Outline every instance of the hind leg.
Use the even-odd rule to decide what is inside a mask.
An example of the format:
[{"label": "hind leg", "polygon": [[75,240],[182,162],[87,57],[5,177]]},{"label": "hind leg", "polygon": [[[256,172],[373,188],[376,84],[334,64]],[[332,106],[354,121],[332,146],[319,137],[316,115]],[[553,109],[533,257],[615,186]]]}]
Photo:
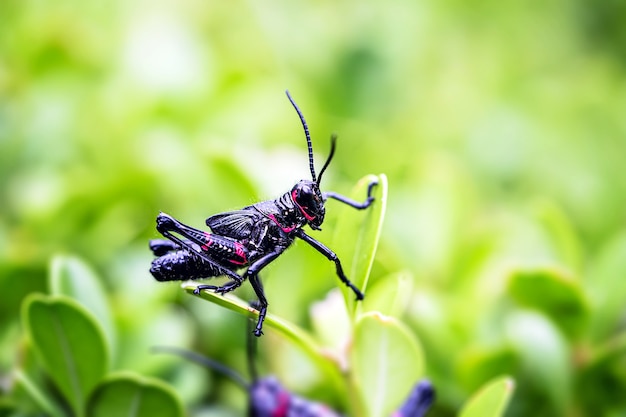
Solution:
[{"label": "hind leg", "polygon": [[[220,236],[212,235],[186,225],[164,213],[160,213],[157,217],[157,230],[165,237],[179,247],[199,257],[206,263],[220,273],[211,276],[223,275],[228,276],[231,280],[226,285],[221,287],[211,286],[204,286],[200,289],[212,289],[218,292],[223,293],[231,291],[239,286],[243,283],[244,278],[232,270],[222,265],[209,255],[208,250],[212,240],[221,240],[224,245],[237,245],[229,252],[238,256],[243,255],[243,261],[246,258],[243,247],[239,244]],[[240,267],[246,264],[238,258],[234,258],[232,262],[234,266]],[[174,233],[180,234],[183,238],[177,236]],[[195,291],[196,295],[200,290]]]},{"label": "hind leg", "polygon": [[150,249],[155,256],[162,256],[172,251],[182,249],[177,245],[169,240],[159,239],[154,239],[149,241],[149,245]]}]

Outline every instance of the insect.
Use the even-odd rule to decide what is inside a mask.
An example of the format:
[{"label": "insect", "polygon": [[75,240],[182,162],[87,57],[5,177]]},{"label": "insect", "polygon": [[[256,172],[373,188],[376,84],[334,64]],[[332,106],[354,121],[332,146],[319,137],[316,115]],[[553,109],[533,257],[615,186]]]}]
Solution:
[{"label": "insect", "polygon": [[[303,127],[307,143],[311,180],[300,180],[290,190],[274,200],[263,201],[239,210],[213,215],[206,220],[206,225],[211,229],[211,233],[185,225],[168,214],[160,213],[156,218],[157,229],[166,239],[150,240],[150,247],[156,258],[152,262],[150,271],[157,281],[193,280],[221,276],[227,276],[230,280],[221,286],[199,284],[194,290],[195,295],[204,289],[223,294],[238,288],[248,278],[259,301],[259,316],[254,332],[257,337],[262,335],[262,327],[267,311],[268,304],[259,275],[260,271],[279,256],[298,238],[310,245],[335,264],[336,273],[340,280],[354,292],[357,300],[362,300],[364,295],[345,275],[340,260],[332,250],[305,233],[303,227],[307,225],[314,230],[320,230],[325,216],[325,202],[331,198],[360,210],[368,208],[373,202],[372,189],[378,182],[372,182],[368,185],[367,196],[364,202],[358,202],[334,192],[320,192],[320,183],[324,173],[333,158],[336,146],[336,135],[331,136],[331,147],[329,155],[322,168],[316,176],[314,165],[312,144],[306,120],[287,90],[287,97],[298,114]],[[245,267],[245,273],[237,273]]]},{"label": "insect", "polygon": [[[312,401],[291,393],[273,376],[258,379],[249,348],[248,353],[248,365],[253,378],[252,382],[248,382],[237,372],[221,363],[194,352],[178,348],[161,346],[153,349],[157,351],[175,354],[214,370],[231,379],[238,385],[248,392],[248,417],[342,417],[341,414],[322,403]],[[426,380],[422,380],[416,384],[408,398],[400,408],[392,413],[390,417],[423,417],[430,407],[434,399],[434,387]]]}]

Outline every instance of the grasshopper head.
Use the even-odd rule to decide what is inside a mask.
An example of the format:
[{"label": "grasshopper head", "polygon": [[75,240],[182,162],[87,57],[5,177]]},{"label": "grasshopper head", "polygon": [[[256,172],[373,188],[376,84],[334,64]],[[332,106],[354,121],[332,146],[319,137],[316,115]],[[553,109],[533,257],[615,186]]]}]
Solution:
[{"label": "grasshopper head", "polygon": [[325,214],[325,208],[323,198],[321,192],[317,183],[309,180],[301,180],[291,189],[291,197],[294,202],[302,214],[306,219],[310,227],[315,230],[320,230],[320,227],[324,220]]}]

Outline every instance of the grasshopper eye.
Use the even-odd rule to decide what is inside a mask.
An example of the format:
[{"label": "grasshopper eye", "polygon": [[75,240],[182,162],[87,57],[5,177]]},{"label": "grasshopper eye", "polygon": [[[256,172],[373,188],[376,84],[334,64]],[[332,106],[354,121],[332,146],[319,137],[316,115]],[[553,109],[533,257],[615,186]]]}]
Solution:
[{"label": "grasshopper eye", "polygon": [[296,203],[303,211],[310,212],[315,206],[319,204],[316,200],[317,200],[315,194],[309,190],[303,191],[297,191],[295,199]]},{"label": "grasshopper eye", "polygon": [[311,227],[318,230],[323,221],[325,214],[325,209],[321,193],[317,184],[311,181],[304,180],[295,185],[291,193],[292,199]]}]

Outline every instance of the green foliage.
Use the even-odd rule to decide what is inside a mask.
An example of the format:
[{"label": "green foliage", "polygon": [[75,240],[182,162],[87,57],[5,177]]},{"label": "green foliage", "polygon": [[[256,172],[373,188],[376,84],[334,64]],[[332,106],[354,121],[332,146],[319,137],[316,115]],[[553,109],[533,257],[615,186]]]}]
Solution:
[{"label": "green foliage", "polygon": [[579,283],[554,270],[520,270],[513,271],[509,284],[509,292],[514,300],[522,306],[539,310],[560,326],[563,332],[572,337],[578,335],[584,330],[588,313],[587,303]]},{"label": "green foliage", "polygon": [[[269,313],[266,317],[265,324],[281,333],[284,337],[288,339],[305,351],[316,368],[325,374],[323,379],[335,390],[337,395],[345,394],[345,387],[340,383],[341,376],[339,371],[329,360],[323,353],[322,347],[318,345],[312,337],[297,326],[284,319]],[[254,317],[258,316],[258,311],[249,306],[249,304],[231,294],[222,295],[206,290],[200,292],[200,297],[221,306],[240,313],[246,316],[250,316]],[[183,288],[193,295],[197,284],[184,284]]]},{"label": "green foliage", "polygon": [[512,395],[514,384],[511,378],[503,377],[493,381],[490,381],[468,400],[461,411],[459,417],[495,417],[502,416]]},{"label": "green foliage", "polygon": [[[171,417],[184,415],[182,405],[175,392],[168,386],[154,378],[141,377],[132,373],[126,373],[122,375],[109,374],[110,355],[102,326],[94,314],[78,301],[65,295],[47,295],[33,293],[23,301],[22,318],[32,349],[37,356],[46,376],[52,380],[57,391],[51,389],[44,391],[38,381],[40,370],[23,365],[24,369],[15,369],[15,392],[23,391],[24,395],[21,400],[16,394],[16,412],[24,412],[20,402],[28,404],[24,409],[42,412],[53,417],[76,416],[156,416]],[[96,303],[91,306],[101,312],[108,309],[105,295],[96,277],[82,262],[74,258],[58,257],[51,263],[50,286],[58,291],[72,292],[77,286],[92,292],[82,297],[76,292],[77,299],[103,301],[104,305]],[[66,403],[70,406],[67,413],[62,406]]]},{"label": "green foliage", "polygon": [[62,297],[49,297],[38,295],[32,295],[24,302],[23,319],[33,346],[48,373],[70,403],[76,415],[83,416],[87,400],[94,387],[104,375],[108,366],[108,355],[101,330],[92,317],[73,300]]},{"label": "green foliage", "polygon": [[[262,276],[271,310],[260,348],[258,365],[294,391],[356,414],[373,409],[360,398],[371,386],[356,389],[355,360],[374,353],[354,344],[362,317],[383,317],[408,353],[415,342],[422,353],[422,368],[410,374],[429,377],[437,389],[436,405],[428,417],[454,416],[488,381],[498,381],[488,410],[512,416],[623,416],[626,412],[625,339],[626,177],[623,173],[626,89],[623,4],[609,0],[540,3],[485,1],[297,2],[271,0],[264,2],[157,2],[72,0],[42,1],[0,0],[0,416],[79,415],[97,388],[121,372],[133,372],[131,386],[154,386],[143,378],[166,380],[190,414],[229,416],[242,414],[245,394],[206,370],[149,352],[151,346],[168,343],[198,351],[245,373],[245,319],[252,314],[244,302],[205,293],[192,298],[176,284],[156,283],[147,272],[151,257],[145,243],[156,236],[153,219],[160,210],[199,227],[207,216],[278,196],[309,173],[300,123],[282,92],[288,87],[302,109],[312,131],[316,168],[322,166],[330,133],[339,132],[337,153],[321,187],[362,199],[367,178],[351,191],[363,174],[384,172],[389,183],[387,204],[360,213],[331,199],[322,232],[310,233],[339,254],[351,279],[367,290],[364,302],[355,304],[349,291],[339,292],[333,266],[305,244],[297,244],[268,267]],[[94,336],[83,346],[98,345],[90,354],[46,357],[41,346],[76,342],[45,325],[56,319]],[[90,355],[102,355],[106,360],[68,373],[67,363],[81,364]],[[254,298],[246,284],[235,293],[240,301]],[[514,396],[500,379],[503,374],[515,381]],[[214,303],[220,299],[243,316]],[[46,316],[28,324],[31,314]],[[383,201],[383,186],[374,193]]]},{"label": "green foliage", "polygon": [[115,337],[112,315],[104,289],[101,281],[94,271],[78,258],[63,256],[55,256],[52,260],[50,268],[49,285],[50,293],[54,295],[62,295],[73,298],[86,308],[97,318],[105,333],[109,350],[114,343]]},{"label": "green foliage", "polygon": [[[340,259],[345,270],[354,285],[363,290],[367,287],[368,280],[379,240],[387,203],[388,184],[386,175],[382,174],[378,176],[369,175],[360,180],[348,196],[358,202],[363,199],[363,195],[367,195],[367,189],[370,183],[374,182],[378,183],[371,195],[376,199],[374,204],[364,211],[363,215],[356,215],[351,207],[347,206],[342,207],[338,214],[339,220],[335,226],[332,247],[341,248]],[[350,311],[355,311],[356,305],[354,294],[348,287],[341,287]]]},{"label": "green foliage", "polygon": [[89,402],[89,415],[95,417],[118,416],[146,417],[151,416],[183,416],[184,414],[181,404],[172,388],[158,380],[143,378],[133,374],[123,374],[119,375],[111,375],[96,388]]},{"label": "green foliage", "polygon": [[391,415],[405,399],[417,380],[423,376],[424,363],[422,350],[414,335],[400,323],[396,320],[378,313],[369,313],[360,317],[355,326],[353,346],[351,350],[351,356],[353,387],[352,392],[356,392],[362,404],[363,413],[357,414],[373,417],[382,417]]}]

